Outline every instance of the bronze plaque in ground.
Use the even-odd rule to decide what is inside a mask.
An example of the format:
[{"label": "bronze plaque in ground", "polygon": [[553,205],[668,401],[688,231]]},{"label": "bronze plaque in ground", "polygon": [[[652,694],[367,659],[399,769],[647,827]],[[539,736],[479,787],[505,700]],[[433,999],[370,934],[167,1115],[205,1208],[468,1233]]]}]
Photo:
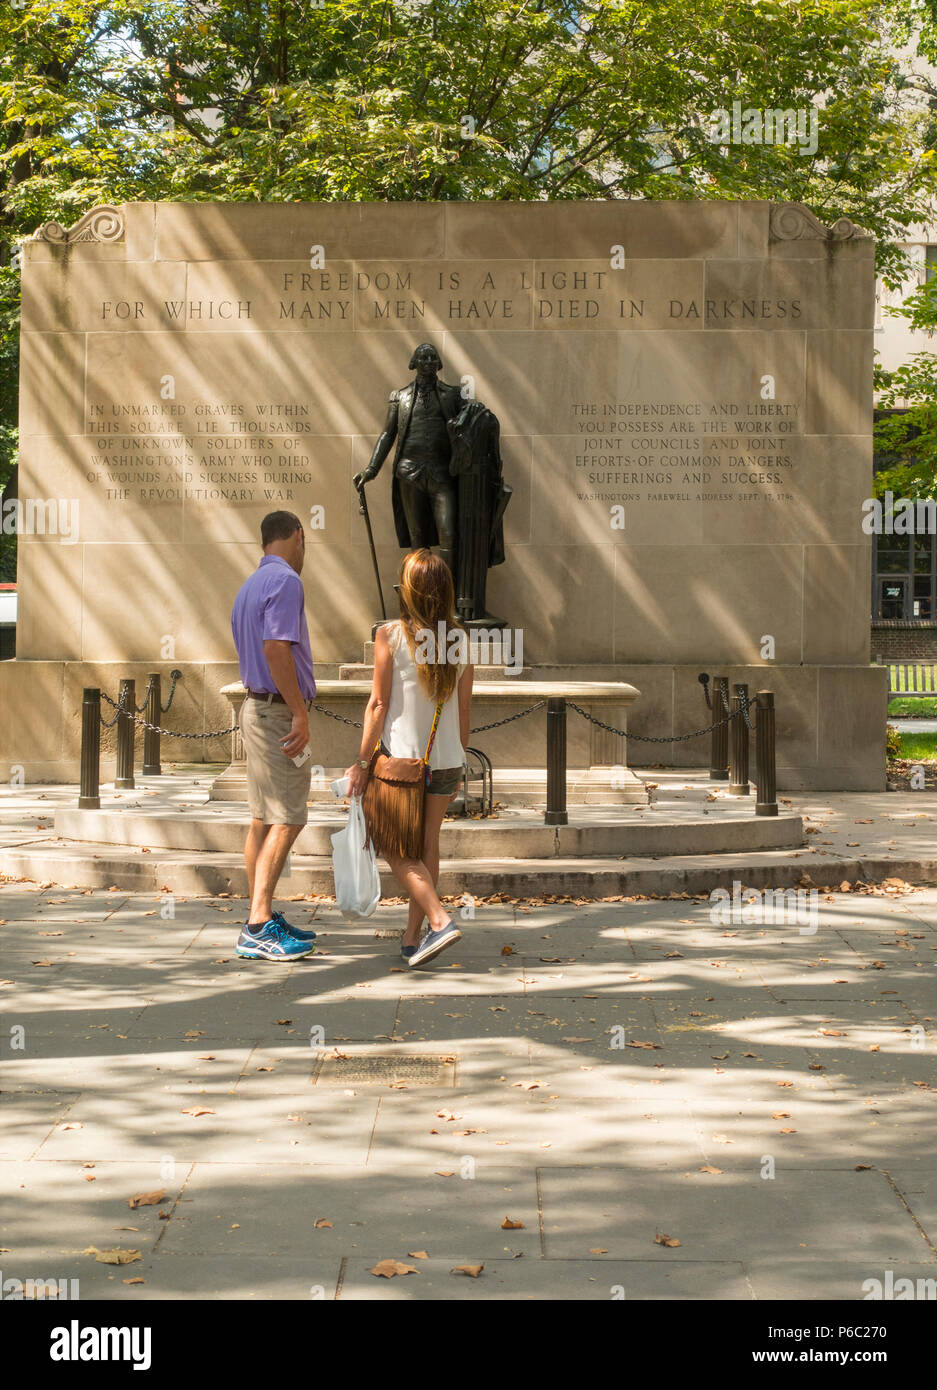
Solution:
[{"label": "bronze plaque in ground", "polygon": [[366,1053],[324,1057],[319,1064],[315,1077],[315,1084],[351,1086],[379,1085],[388,1086],[401,1081],[406,1087],[421,1086],[428,1087],[454,1086],[456,1059],[452,1054],[418,1054],[402,1055]]}]

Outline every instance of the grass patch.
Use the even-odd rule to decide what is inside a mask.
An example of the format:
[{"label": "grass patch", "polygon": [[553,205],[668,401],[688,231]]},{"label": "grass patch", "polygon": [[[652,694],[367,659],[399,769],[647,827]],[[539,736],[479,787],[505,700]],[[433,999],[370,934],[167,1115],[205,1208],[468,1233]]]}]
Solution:
[{"label": "grass patch", "polygon": [[889,700],[887,713],[891,717],[921,717],[933,718],[937,717],[937,697],[918,697],[902,696]]},{"label": "grass patch", "polygon": [[937,733],[901,733],[899,737],[900,751],[898,756],[903,759],[907,759],[919,762],[937,759]]}]

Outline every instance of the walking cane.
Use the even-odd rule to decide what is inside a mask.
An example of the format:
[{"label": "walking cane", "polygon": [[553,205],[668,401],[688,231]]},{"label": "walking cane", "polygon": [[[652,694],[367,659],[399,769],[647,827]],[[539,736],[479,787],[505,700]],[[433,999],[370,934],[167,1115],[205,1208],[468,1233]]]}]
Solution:
[{"label": "walking cane", "polygon": [[365,486],[363,482],[358,488],[359,500],[359,512],[364,517],[370,548],[381,608],[382,618],[386,621],[386,612],[371,524],[366,501]]}]

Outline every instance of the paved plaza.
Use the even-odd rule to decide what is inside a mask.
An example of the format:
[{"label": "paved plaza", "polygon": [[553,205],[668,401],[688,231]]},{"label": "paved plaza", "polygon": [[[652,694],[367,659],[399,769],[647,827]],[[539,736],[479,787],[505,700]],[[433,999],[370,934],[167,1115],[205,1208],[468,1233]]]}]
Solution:
[{"label": "paved plaza", "polygon": [[[233,950],[244,901],[59,888],[14,880],[0,884],[0,1155],[2,1278],[78,1279],[79,1298],[482,1299],[862,1299],[866,1279],[937,1278],[937,1073],[937,888],[818,893],[813,928],[800,922],[714,921],[709,896],[608,902],[476,902],[462,941],[433,967],[409,972],[398,956],[403,907],[383,905],[371,920],[350,925],[326,902],[283,903],[295,924],[319,931],[319,953],[290,966],[237,960]],[[132,1207],[133,1197],[162,1192],[160,1200]]]}]

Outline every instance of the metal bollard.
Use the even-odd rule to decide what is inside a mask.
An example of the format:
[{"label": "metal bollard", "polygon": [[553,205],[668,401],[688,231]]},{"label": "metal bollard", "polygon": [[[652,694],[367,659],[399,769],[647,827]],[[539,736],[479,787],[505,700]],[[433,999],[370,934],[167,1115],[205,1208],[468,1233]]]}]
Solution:
[{"label": "metal bollard", "polygon": [[100,759],[100,688],[85,688],[83,692],[80,762],[80,789],[78,803],[78,809],[100,809],[99,781]]},{"label": "metal bollard", "polygon": [[548,825],[568,825],[568,816],[566,808],[566,776],[567,772],[566,757],[566,701],[562,698],[549,698],[547,702],[547,738],[546,761],[547,781],[544,823]]},{"label": "metal bollard", "polygon": [[[729,723],[725,722],[711,731],[711,756],[710,779],[724,781],[729,780],[728,758],[729,736]],[[716,676],[713,680],[712,713],[715,719],[724,719],[728,711],[729,681],[727,676]]]},{"label": "metal bollard", "polygon": [[120,709],[117,719],[117,743],[114,785],[115,789],[134,789],[135,714],[135,683],[133,679],[123,679],[120,683],[119,703]]},{"label": "metal bollard", "polygon": [[[144,775],[161,775],[160,752],[160,735],[157,729],[144,728],[144,735],[142,771]],[[160,674],[152,674],[149,678],[148,694],[145,715],[147,723],[159,727],[162,712],[161,705]]]},{"label": "metal bollard", "polygon": [[733,684],[732,710],[736,717],[731,722],[730,757],[730,780],[729,791],[731,795],[746,795],[750,794],[749,777],[749,729],[741,712],[743,708],[743,696],[747,700],[748,688],[746,684]]},{"label": "metal bollard", "polygon": [[770,691],[759,691],[756,696],[756,775],[757,795],[755,814],[762,816],[778,816],[776,784],[776,736],[774,694]]}]

